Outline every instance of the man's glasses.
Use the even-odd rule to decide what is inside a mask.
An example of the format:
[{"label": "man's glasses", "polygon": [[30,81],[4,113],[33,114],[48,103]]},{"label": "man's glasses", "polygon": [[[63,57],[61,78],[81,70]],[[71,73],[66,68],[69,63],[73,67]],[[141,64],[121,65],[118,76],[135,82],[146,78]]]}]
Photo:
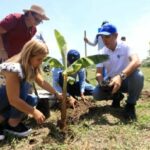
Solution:
[{"label": "man's glasses", "polygon": [[102,38],[106,38],[107,39],[111,37],[111,35],[102,35]]},{"label": "man's glasses", "polygon": [[35,20],[38,24],[44,22],[42,20],[37,17],[35,13],[32,13],[32,17],[33,16]]}]

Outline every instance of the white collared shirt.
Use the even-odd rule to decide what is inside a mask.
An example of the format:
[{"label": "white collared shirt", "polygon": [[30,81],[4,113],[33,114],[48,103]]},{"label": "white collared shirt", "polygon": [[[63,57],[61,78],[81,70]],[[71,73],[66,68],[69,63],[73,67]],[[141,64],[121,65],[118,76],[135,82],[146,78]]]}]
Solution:
[{"label": "white collared shirt", "polygon": [[101,54],[105,54],[109,55],[109,59],[106,61],[102,63],[97,64],[97,67],[104,67],[106,68],[106,72],[107,72],[106,78],[109,77],[113,77],[118,74],[127,67],[130,61],[129,58],[133,53],[134,55],[134,53],[129,46],[125,45],[127,44],[122,42],[117,42],[117,45],[114,51],[113,51],[109,49],[105,46],[98,52]]}]

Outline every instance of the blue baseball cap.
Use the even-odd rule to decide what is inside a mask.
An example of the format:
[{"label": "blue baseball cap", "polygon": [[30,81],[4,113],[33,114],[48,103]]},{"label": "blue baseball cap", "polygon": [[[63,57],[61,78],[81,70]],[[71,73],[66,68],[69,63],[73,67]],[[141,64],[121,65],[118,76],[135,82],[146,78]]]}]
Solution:
[{"label": "blue baseball cap", "polygon": [[107,23],[103,25],[100,29],[99,34],[102,35],[110,35],[114,33],[117,33],[117,28],[113,25],[109,23]]},{"label": "blue baseball cap", "polygon": [[68,51],[67,58],[68,62],[71,64],[75,61],[79,59],[80,57],[80,53],[76,50],[72,49]]}]

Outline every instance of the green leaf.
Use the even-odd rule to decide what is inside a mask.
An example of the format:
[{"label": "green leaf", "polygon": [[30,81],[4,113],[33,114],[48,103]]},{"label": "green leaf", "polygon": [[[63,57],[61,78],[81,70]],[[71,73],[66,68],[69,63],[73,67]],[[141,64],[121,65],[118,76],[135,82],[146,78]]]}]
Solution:
[{"label": "green leaf", "polygon": [[62,58],[63,64],[66,68],[67,66],[67,61],[66,57],[67,53],[67,49],[66,42],[63,36],[55,29],[54,31],[57,43],[58,43],[58,47],[59,47]]},{"label": "green leaf", "polygon": [[51,68],[54,68],[52,67],[56,68],[60,68],[64,69],[64,66],[56,59],[48,56],[48,57],[45,58],[42,65],[43,67],[48,66]]},{"label": "green leaf", "polygon": [[107,60],[109,58],[108,55],[94,55],[90,56],[81,58],[76,61],[66,69],[67,74],[70,75],[75,73],[79,71],[80,69],[89,67],[89,66],[97,64]]},{"label": "green leaf", "polygon": [[67,77],[67,82],[72,85],[75,83],[75,78],[74,78],[70,76]]},{"label": "green leaf", "polygon": [[68,76],[69,75],[76,73],[79,69],[80,70],[82,66],[82,64],[76,64],[74,65],[69,66],[66,70]]}]

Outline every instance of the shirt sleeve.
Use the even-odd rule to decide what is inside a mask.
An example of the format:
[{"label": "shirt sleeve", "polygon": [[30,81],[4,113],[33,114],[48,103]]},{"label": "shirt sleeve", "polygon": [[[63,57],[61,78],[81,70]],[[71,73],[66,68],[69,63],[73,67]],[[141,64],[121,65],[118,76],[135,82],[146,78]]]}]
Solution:
[{"label": "shirt sleeve", "polygon": [[21,65],[18,63],[3,63],[1,64],[0,65],[0,73],[4,72],[2,71],[7,71],[17,73],[18,74],[18,78],[19,76],[22,80],[24,77],[24,76]]},{"label": "shirt sleeve", "polygon": [[11,14],[7,16],[2,20],[0,22],[0,26],[2,27],[7,31],[12,30],[10,29],[14,28],[14,26],[15,26],[17,22],[17,17],[16,19],[15,15]]}]

